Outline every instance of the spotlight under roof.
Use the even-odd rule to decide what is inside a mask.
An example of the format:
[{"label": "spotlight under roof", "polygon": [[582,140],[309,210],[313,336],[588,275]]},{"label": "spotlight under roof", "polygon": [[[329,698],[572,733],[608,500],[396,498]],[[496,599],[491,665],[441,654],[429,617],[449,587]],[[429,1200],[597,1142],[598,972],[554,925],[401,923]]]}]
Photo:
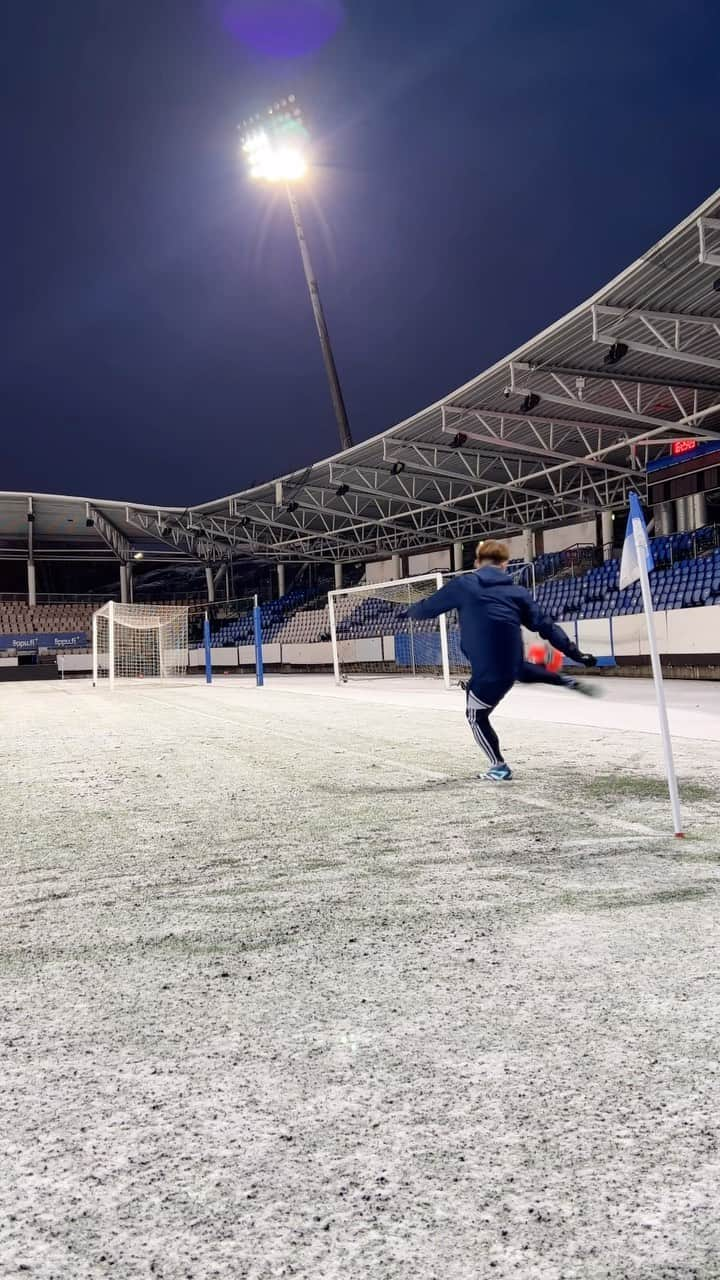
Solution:
[{"label": "spotlight under roof", "polygon": [[611,366],[617,364],[627,355],[628,349],[628,345],[622,342],[615,342],[608,350],[604,358],[603,364]]}]

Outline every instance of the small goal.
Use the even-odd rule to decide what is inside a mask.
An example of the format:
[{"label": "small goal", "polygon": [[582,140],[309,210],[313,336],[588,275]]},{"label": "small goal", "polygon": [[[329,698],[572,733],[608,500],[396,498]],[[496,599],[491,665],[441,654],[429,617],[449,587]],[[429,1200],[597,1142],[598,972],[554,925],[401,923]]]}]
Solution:
[{"label": "small goal", "polygon": [[446,687],[450,688],[451,676],[448,619],[445,615],[428,621],[415,621],[403,616],[410,606],[440,589],[444,582],[443,573],[331,591],[328,598],[330,630],[335,681],[340,684],[350,675],[371,675],[402,674],[431,676],[441,679]]},{"label": "small goal", "polygon": [[188,607],[175,605],[121,604],[110,601],[95,613],[92,620],[92,672],[93,686],[106,679],[111,690],[117,680],[153,679],[166,681],[183,676],[188,668]]}]

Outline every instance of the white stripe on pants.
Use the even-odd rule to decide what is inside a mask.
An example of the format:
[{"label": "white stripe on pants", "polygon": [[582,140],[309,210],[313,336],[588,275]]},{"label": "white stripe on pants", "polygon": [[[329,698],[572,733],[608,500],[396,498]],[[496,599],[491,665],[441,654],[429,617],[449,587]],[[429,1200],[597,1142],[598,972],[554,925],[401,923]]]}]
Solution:
[{"label": "white stripe on pants", "polygon": [[467,696],[466,716],[475,740],[487,756],[492,767],[502,764],[502,760],[485,734],[477,719],[479,712],[483,723],[489,727],[487,712],[492,709],[491,705],[482,701],[468,687]]}]

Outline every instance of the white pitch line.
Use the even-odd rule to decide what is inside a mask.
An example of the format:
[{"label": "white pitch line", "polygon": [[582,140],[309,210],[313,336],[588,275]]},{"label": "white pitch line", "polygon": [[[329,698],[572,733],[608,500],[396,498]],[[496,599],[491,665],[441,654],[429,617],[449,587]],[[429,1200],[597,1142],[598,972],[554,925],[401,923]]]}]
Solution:
[{"label": "white pitch line", "polygon": [[[564,847],[577,847],[592,846],[600,844],[607,844],[608,836],[598,836],[594,837],[585,837],[574,839],[568,839]],[[645,833],[641,834],[629,835],[618,834],[612,838],[617,842],[632,843],[636,843],[647,840],[649,836]],[[661,835],[656,833],[656,838],[663,840],[667,838],[666,834]]]},{"label": "white pitch line", "polygon": [[[585,816],[596,824],[627,833],[634,832],[638,835],[651,836],[662,839],[664,835],[643,824],[613,819],[602,813],[586,812]],[[566,817],[567,809],[538,798],[531,798],[520,792],[519,799],[530,806],[550,811]]]}]

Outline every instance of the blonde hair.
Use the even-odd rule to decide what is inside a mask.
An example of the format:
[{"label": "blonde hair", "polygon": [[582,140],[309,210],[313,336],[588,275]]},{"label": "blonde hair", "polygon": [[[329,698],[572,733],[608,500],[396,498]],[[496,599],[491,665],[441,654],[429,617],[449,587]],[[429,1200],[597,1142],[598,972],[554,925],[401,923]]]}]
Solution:
[{"label": "blonde hair", "polygon": [[481,541],[477,544],[476,551],[476,562],[488,561],[493,564],[498,565],[509,562],[510,558],[509,548],[506,543],[490,539]]}]

